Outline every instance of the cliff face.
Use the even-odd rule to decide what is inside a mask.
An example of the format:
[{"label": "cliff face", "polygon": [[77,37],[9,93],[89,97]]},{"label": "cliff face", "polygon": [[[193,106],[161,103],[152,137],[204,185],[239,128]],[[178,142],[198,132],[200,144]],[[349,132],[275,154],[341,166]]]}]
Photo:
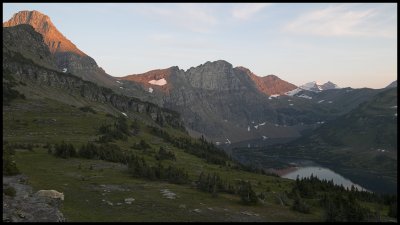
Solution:
[{"label": "cliff face", "polygon": [[62,71],[66,71],[82,78],[85,80],[91,81],[104,86],[111,87],[115,86],[115,80],[102,69],[98,66],[95,60],[80,50],[57,29],[51,21],[49,17],[37,11],[21,11],[13,15],[11,19],[3,23],[3,27],[11,27],[23,24],[31,25],[35,30],[43,36],[43,42],[47,45],[55,60],[58,70]]},{"label": "cliff face", "polygon": [[74,53],[80,56],[86,56],[86,54],[81,51],[69,40],[65,36],[60,33],[51,21],[49,17],[37,11],[20,11],[14,15],[11,19],[4,23],[3,22],[3,27],[9,27],[18,25],[23,24],[28,24],[32,26],[39,33],[43,35],[44,41],[48,46],[51,53],[62,52],[67,52]]},{"label": "cliff face", "polygon": [[23,54],[27,58],[33,61],[37,64],[45,67],[50,69],[57,70],[57,66],[54,57],[50,53],[49,49],[44,43],[42,35],[34,31],[35,30],[31,26],[24,24],[13,27],[3,29],[3,55],[5,51],[8,54],[13,54],[13,52],[19,52]]}]

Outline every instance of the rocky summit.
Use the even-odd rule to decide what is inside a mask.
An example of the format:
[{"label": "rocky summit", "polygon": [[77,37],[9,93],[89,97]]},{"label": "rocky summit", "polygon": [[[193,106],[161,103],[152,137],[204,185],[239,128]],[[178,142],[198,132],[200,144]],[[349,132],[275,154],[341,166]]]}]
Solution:
[{"label": "rocky summit", "polygon": [[57,29],[48,16],[34,10],[32,11],[21,11],[13,15],[11,19],[3,23],[3,27],[10,27],[22,24],[27,24],[32,26],[35,30],[43,36],[43,41],[48,47],[50,51],[54,56],[57,67],[60,71],[71,73],[77,75],[86,80],[92,81],[98,84],[109,87],[115,86],[114,78],[109,75],[101,68],[97,64],[95,60],[80,50]]},{"label": "rocky summit", "polygon": [[[192,67],[185,71],[176,67],[154,70],[141,74],[136,74],[118,78],[126,94],[146,100],[179,112],[182,116],[186,127],[194,135],[202,135],[217,143],[230,143],[232,139],[235,142],[266,137],[275,138],[300,137],[299,131],[319,122],[331,118],[331,114],[326,112],[326,107],[339,107],[335,104],[326,104],[322,107],[318,102],[323,101],[319,96],[299,93],[300,97],[296,96],[286,96],[285,93],[299,89],[296,93],[304,90],[273,75],[262,77],[255,74],[245,67],[235,67],[229,62],[222,60],[207,62],[196,67]],[[324,89],[335,89],[336,85],[329,82],[318,88],[313,81],[313,85],[320,92]],[[327,95],[337,96],[338,92],[348,93],[343,90],[336,90]],[[337,102],[344,105],[355,99],[347,96],[348,100]],[[142,85],[142,92],[134,92],[130,90],[137,90],[136,84]],[[312,100],[314,96],[318,101]]]}]

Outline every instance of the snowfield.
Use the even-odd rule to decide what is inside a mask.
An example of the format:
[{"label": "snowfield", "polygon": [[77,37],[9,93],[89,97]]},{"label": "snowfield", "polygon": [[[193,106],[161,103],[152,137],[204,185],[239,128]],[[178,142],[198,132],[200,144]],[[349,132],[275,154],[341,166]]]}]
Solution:
[{"label": "snowfield", "polygon": [[272,98],[276,98],[281,95],[277,94],[275,94],[270,96],[269,97],[270,101]]},{"label": "snowfield", "polygon": [[303,89],[300,88],[296,88],[296,89],[286,92],[285,95],[292,96],[293,96],[298,93]]},{"label": "snowfield", "polygon": [[163,86],[163,85],[167,84],[167,82],[163,77],[162,79],[156,80],[151,80],[147,83],[149,83],[153,85]]}]

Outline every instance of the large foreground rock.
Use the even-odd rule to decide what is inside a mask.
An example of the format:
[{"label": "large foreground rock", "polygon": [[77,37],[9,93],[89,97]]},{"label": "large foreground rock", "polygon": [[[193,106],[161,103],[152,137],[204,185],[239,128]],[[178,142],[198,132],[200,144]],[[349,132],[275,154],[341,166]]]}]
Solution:
[{"label": "large foreground rock", "polygon": [[[40,197],[33,194],[32,187],[27,184],[27,177],[23,175],[19,175],[15,176],[3,176],[3,221],[6,222],[64,222],[65,220],[64,216],[59,210],[59,206],[61,205],[61,201],[57,199],[53,199],[46,197]],[[4,189],[8,187],[12,187],[15,189],[16,193],[15,197],[9,196],[4,193]]]}]

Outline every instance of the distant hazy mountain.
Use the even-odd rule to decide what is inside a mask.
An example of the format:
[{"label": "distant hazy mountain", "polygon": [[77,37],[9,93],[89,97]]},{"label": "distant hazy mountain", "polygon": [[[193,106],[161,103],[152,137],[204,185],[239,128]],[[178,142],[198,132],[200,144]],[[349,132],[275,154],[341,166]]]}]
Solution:
[{"label": "distant hazy mountain", "polygon": [[101,85],[111,87],[117,85],[113,77],[109,75],[101,68],[97,64],[94,59],[87,55],[79,49],[56,28],[48,16],[34,10],[35,11],[21,11],[13,15],[11,19],[3,23],[3,27],[9,27],[24,24],[30,25],[39,33],[43,36],[44,42],[48,47],[55,59],[57,67],[60,71],[71,73],[81,77],[86,80],[92,81]]},{"label": "distant hazy mountain", "polygon": [[319,88],[322,90],[336,89],[339,88],[338,85],[335,84],[329,81],[324,84],[320,85],[319,84]]},{"label": "distant hazy mountain", "polygon": [[397,81],[398,80],[392,82],[392,83],[385,87],[386,88],[390,88],[397,87]]},{"label": "distant hazy mountain", "polygon": [[304,90],[309,91],[316,92],[320,92],[326,90],[334,89],[338,89],[339,87],[335,84],[329,81],[323,84],[319,84],[315,81],[312,81],[300,86],[297,88],[289,91],[285,93],[286,95],[293,96]]}]

